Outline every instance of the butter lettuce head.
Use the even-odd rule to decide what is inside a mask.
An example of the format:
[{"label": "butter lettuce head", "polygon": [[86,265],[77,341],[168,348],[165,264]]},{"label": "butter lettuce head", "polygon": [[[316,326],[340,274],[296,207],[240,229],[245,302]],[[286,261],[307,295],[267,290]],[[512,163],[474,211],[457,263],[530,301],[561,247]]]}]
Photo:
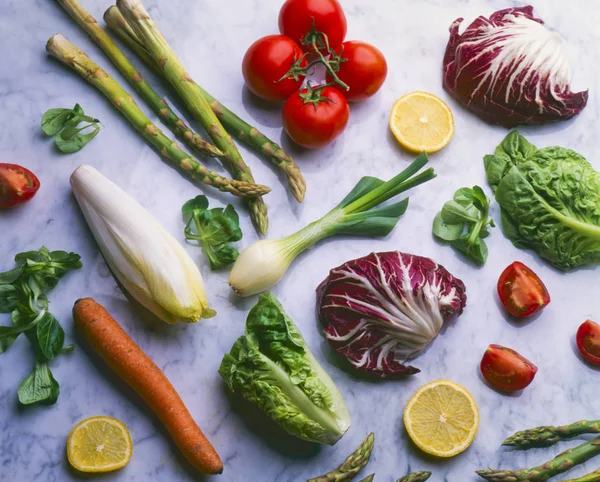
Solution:
[{"label": "butter lettuce head", "polygon": [[307,346],[301,334],[275,297],[270,293],[262,294],[248,315],[245,334],[235,342],[229,354],[224,357],[219,372],[231,390],[256,405],[290,434],[305,440],[333,445],[341,438],[350,426],[350,416],[341,395],[331,379],[318,363]]},{"label": "butter lettuce head", "polygon": [[505,235],[519,248],[532,249],[557,268],[565,270],[581,266],[600,262],[600,175],[578,152],[560,147],[549,147],[538,149],[517,132],[510,132],[496,149],[495,155],[485,155],[484,162],[488,182],[495,192],[495,197],[501,208],[502,229]]}]

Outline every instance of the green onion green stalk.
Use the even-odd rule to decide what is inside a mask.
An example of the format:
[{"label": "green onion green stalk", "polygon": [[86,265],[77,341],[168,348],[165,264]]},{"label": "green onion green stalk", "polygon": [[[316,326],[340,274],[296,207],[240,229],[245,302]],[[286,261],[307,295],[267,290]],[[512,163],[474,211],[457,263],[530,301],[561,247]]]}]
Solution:
[{"label": "green onion green stalk", "polygon": [[408,207],[408,198],[393,204],[381,207],[379,205],[403,192],[435,178],[433,167],[418,173],[428,161],[426,153],[422,153],[409,167],[387,182],[374,177],[363,177],[350,193],[332,210],[320,219],[308,225],[299,231],[284,238],[260,240],[242,251],[232,269],[229,279],[230,286],[239,296],[248,296],[268,290],[281,279],[292,262],[299,254],[315,245],[319,241],[330,236],[342,234],[358,236],[375,237],[386,236],[392,231]]}]

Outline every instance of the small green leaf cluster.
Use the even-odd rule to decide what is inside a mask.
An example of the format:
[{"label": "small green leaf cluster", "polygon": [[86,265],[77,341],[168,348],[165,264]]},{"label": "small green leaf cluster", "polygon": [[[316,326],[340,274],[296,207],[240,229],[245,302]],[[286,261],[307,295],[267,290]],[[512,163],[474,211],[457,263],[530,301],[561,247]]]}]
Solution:
[{"label": "small green leaf cluster", "polygon": [[488,250],[484,240],[490,234],[488,226],[495,227],[494,220],[488,219],[490,200],[478,185],[471,188],[461,188],[455,192],[453,200],[446,202],[441,210],[434,219],[433,226],[433,235],[449,244],[455,249],[467,256],[480,265],[485,264],[488,254]]},{"label": "small green leaf cluster", "polygon": [[46,135],[54,137],[55,144],[60,151],[66,153],[73,153],[80,150],[97,135],[100,129],[99,120],[85,115],[84,111],[79,104],[76,104],[73,109],[59,108],[54,108],[47,111],[43,114],[41,124],[42,130]]},{"label": "small green leaf cluster", "polygon": [[239,225],[239,216],[232,205],[227,205],[225,209],[221,208],[208,209],[209,204],[206,196],[200,195],[188,201],[183,205],[182,212],[187,221],[185,232],[186,239],[196,241],[200,246],[208,258],[212,270],[224,268],[234,262],[239,254],[238,250],[229,243],[241,240],[243,235]]},{"label": "small green leaf cluster", "polygon": [[48,310],[49,302],[46,293],[54,288],[62,277],[72,270],[81,268],[82,264],[79,255],[62,251],[49,251],[45,246],[38,251],[21,252],[15,256],[16,267],[8,271],[0,273],[0,313],[11,313],[12,326],[0,326],[0,353],[4,353],[23,332],[29,340],[36,354],[36,363],[33,372],[22,381],[18,390],[19,403],[26,405],[36,403],[54,404],[59,396],[59,385],[52,375],[48,362],[60,354],[72,350],[73,346],[64,346],[65,334],[61,325]]}]

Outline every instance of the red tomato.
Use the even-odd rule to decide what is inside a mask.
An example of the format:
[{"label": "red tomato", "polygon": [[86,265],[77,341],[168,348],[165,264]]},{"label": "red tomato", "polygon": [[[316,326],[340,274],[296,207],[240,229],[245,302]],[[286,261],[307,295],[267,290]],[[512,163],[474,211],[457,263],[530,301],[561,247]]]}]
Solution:
[{"label": "red tomato", "polygon": [[315,103],[309,102],[305,104],[302,96],[307,94],[307,89],[292,94],[284,104],[282,116],[284,128],[290,137],[298,144],[307,148],[318,148],[326,146],[341,134],[347,125],[350,111],[348,103],[343,95],[336,89],[332,87],[326,87],[321,92],[321,96],[330,99]]},{"label": "red tomato", "polygon": [[[271,35],[259,39],[250,46],[243,59],[242,66],[243,75],[247,86],[254,94],[266,100],[277,101],[285,100],[302,86],[303,77],[295,80],[291,77],[279,81],[290,69],[296,60],[303,56],[303,52],[298,45],[291,39],[282,35]],[[307,65],[304,60],[301,65]]]},{"label": "red tomato", "polygon": [[576,339],[578,348],[584,358],[589,362],[595,365],[600,365],[600,325],[590,320],[586,320],[579,328],[577,332]]},{"label": "red tomato", "polygon": [[492,344],[488,348],[484,354],[480,366],[481,371],[486,380],[492,385],[500,390],[509,391],[515,391],[524,389],[532,382],[538,369],[535,365],[512,349],[498,345]]},{"label": "red tomato", "polygon": [[[349,91],[341,90],[348,101],[362,101],[372,96],[379,90],[386,78],[387,74],[387,64],[384,56],[377,48],[367,43],[359,41],[347,41],[342,44],[343,50],[338,48],[338,54],[342,51],[342,57],[348,60],[340,64],[340,69],[337,73],[338,77],[350,87]],[[327,78],[327,82],[332,82],[332,78],[328,73]]]},{"label": "red tomato", "polygon": [[279,14],[279,28],[280,32],[296,41],[306,51],[312,51],[311,45],[303,45],[306,34],[311,31],[314,19],[315,30],[327,35],[330,48],[338,49],[344,40],[347,29],[346,17],[340,4],[337,0],[287,0],[283,5]]},{"label": "red tomato", "polygon": [[0,163],[0,208],[11,208],[29,201],[36,193],[40,187],[40,183],[37,177],[29,170],[21,166],[14,164]]},{"label": "red tomato", "polygon": [[519,262],[514,262],[506,268],[500,276],[497,287],[499,296],[502,303],[508,312],[516,317],[525,318],[543,309],[550,301],[550,296],[544,284],[541,280],[530,268]]}]

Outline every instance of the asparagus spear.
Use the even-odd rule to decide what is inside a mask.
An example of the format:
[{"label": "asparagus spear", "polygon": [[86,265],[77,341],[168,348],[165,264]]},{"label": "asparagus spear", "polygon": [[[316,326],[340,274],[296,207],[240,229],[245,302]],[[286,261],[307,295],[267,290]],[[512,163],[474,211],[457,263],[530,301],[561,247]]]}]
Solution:
[{"label": "asparagus spear", "polygon": [[374,479],[375,474],[374,473],[369,475],[360,481],[361,482],[372,482]]},{"label": "asparagus spear", "polygon": [[[245,143],[256,152],[262,155],[280,169],[287,177],[290,190],[299,203],[303,201],[306,189],[306,184],[303,176],[293,159],[283,151],[281,147],[235,114],[199,86],[198,86],[202,94],[226,130],[238,140]],[[110,29],[116,34],[118,38],[137,54],[140,59],[152,70],[161,73],[156,64],[141,43],[116,6],[112,6],[104,13],[104,19]]]},{"label": "asparagus spear", "polygon": [[563,452],[553,459],[539,466],[528,469],[523,469],[514,471],[506,470],[494,470],[490,469],[477,471],[477,474],[490,482],[517,482],[521,481],[534,482],[543,482],[554,476],[569,470],[575,466],[585,462],[600,453],[600,437],[584,443],[576,447]]},{"label": "asparagus spear", "polygon": [[561,482],[600,482],[600,469],[597,470],[586,475],[578,478],[566,480]]},{"label": "asparagus spear", "polygon": [[417,472],[411,473],[399,479],[397,482],[424,482],[429,479],[430,475],[431,477],[431,472],[424,471],[422,472]]},{"label": "asparagus spear", "polygon": [[502,445],[509,446],[516,446],[524,448],[550,446],[561,440],[569,439],[584,434],[596,434],[600,433],[600,420],[589,421],[583,420],[569,425],[557,426],[542,426],[518,432],[506,439]]},{"label": "asparagus spear", "polygon": [[339,482],[353,479],[357,475],[359,471],[367,465],[374,446],[374,434],[370,433],[367,437],[351,455],[347,457],[345,461],[341,465],[329,472],[321,476],[309,479],[307,482]]},{"label": "asparagus spear", "polygon": [[94,17],[85,10],[77,0],[56,0],[80,26],[84,29],[108,56],[133,87],[144,99],[152,109],[167,125],[179,139],[193,149],[201,154],[214,157],[223,157],[223,152],[213,145],[207,142],[194,132],[174,113],[165,100],[160,97],[156,91],[144,80],[142,76],[123,54],[104,30],[97,23]]},{"label": "asparagus spear", "polygon": [[[186,71],[183,66],[146,10],[140,0],[117,0],[117,6],[145,48],[160,68],[163,74],[180,96],[192,114],[203,126],[216,146],[226,155],[222,158],[235,179],[243,180],[250,183],[254,182],[251,172],[241,156],[237,148],[203,96],[198,86]],[[268,227],[267,208],[261,196],[249,200],[250,213],[255,225],[262,234],[266,234]]]},{"label": "asparagus spear", "polygon": [[196,160],[180,149],[178,145],[162,133],[160,129],[152,123],[138,107],[132,98],[118,83],[96,64],[83,52],[73,45],[63,35],[57,34],[50,38],[46,46],[47,52],[62,62],[71,67],[109,99],[114,106],[120,111],[140,134],[159,151],[161,155],[171,163],[181,168],[187,172],[194,178],[204,183],[233,194],[246,197],[257,196],[265,194],[270,191],[268,187],[242,181],[235,181],[225,178],[201,165]]}]

